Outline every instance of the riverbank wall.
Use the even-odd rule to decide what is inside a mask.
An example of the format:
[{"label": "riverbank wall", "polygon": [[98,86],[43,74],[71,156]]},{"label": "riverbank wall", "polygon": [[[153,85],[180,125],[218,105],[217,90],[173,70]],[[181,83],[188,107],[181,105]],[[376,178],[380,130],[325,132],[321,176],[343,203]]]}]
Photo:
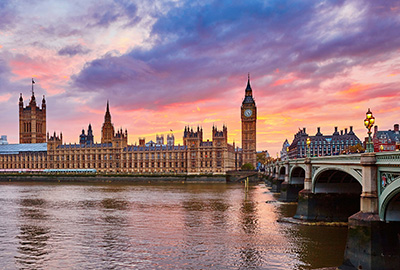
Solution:
[{"label": "riverbank wall", "polygon": [[172,182],[203,183],[234,183],[243,182],[248,177],[251,183],[259,180],[257,172],[239,171],[231,171],[224,174],[75,174],[67,173],[45,174],[40,173],[36,174],[28,173],[20,173],[0,174],[0,182],[66,182],[109,183],[114,182],[119,183],[146,182]]},{"label": "riverbank wall", "polygon": [[169,182],[208,183],[226,183],[226,175],[114,175],[110,174],[106,175],[95,175],[87,174],[83,175],[75,174],[71,175],[63,174],[45,174],[47,175],[39,174],[15,174],[1,175],[0,173],[0,182],[56,182],[99,183],[121,183],[144,182]]}]

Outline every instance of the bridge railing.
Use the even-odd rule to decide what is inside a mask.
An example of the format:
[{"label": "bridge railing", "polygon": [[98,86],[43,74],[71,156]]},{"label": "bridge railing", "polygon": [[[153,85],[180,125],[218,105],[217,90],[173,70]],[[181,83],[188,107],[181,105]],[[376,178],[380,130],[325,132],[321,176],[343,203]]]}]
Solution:
[{"label": "bridge railing", "polygon": [[400,151],[394,151],[390,152],[378,152],[376,153],[376,157],[377,165],[395,165],[393,164],[399,165],[400,163]]}]

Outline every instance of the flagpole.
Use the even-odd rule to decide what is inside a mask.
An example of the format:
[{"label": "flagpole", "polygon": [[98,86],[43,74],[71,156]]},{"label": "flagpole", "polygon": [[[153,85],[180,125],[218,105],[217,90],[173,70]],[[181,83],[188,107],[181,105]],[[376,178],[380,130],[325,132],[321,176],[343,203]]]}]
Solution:
[{"label": "flagpole", "polygon": [[33,77],[32,79],[32,97],[34,94],[34,82],[35,84]]}]

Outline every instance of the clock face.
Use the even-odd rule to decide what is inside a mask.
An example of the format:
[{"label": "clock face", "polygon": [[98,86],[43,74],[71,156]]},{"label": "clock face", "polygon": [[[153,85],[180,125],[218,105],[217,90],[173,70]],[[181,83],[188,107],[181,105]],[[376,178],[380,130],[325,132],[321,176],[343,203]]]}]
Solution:
[{"label": "clock face", "polygon": [[252,110],[248,109],[246,110],[245,110],[244,114],[246,117],[250,117],[252,114]]}]

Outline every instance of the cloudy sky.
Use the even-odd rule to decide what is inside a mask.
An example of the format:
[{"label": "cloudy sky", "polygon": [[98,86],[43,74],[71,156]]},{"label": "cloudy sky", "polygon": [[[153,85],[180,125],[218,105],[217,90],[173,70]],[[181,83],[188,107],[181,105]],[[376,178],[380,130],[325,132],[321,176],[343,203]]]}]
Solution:
[{"label": "cloudy sky", "polygon": [[274,157],[286,138],[291,142],[294,133],[305,126],[310,135],[314,135],[318,126],[324,134],[332,134],[335,125],[342,129],[352,126],[361,140],[366,135],[363,123],[367,109],[371,108],[380,129],[389,129],[400,120],[400,1],[327,0],[323,1],[231,1],[97,0],[28,0],[0,0],[0,133],[7,135],[10,143],[18,143],[18,93],[23,93],[25,104],[29,101],[32,76],[35,80],[35,95],[40,97],[46,94],[48,131],[62,131],[66,142],[77,142],[81,129],[92,123],[96,140],[100,142],[100,131],[107,99],[110,101],[112,120],[116,128],[128,128],[130,144],[137,142],[140,135],[154,140],[155,134],[168,134],[172,128],[178,143],[182,141],[184,125],[203,126],[206,138],[210,138],[212,125],[228,125],[229,141],[240,145],[240,108],[249,71],[251,83],[258,108],[257,139],[257,150],[268,150]]}]

